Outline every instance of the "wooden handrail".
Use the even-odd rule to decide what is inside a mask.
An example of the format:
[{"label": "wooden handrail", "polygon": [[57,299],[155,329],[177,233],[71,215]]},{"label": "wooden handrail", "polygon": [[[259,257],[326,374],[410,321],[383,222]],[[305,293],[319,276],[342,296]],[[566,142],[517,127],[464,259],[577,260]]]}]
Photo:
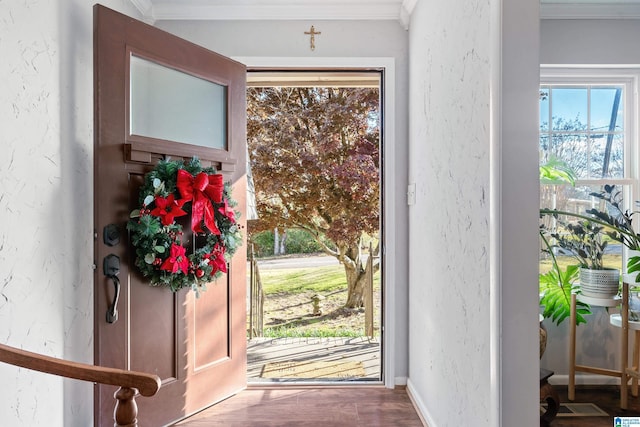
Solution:
[{"label": "wooden handrail", "polygon": [[31,352],[0,344],[0,362],[59,376],[80,380],[116,386],[121,388],[113,395],[117,400],[114,416],[117,426],[137,426],[137,406],[135,402],[135,397],[138,393],[147,397],[151,397],[157,393],[161,385],[161,381],[158,376],[141,372],[123,370],[68,361]]}]

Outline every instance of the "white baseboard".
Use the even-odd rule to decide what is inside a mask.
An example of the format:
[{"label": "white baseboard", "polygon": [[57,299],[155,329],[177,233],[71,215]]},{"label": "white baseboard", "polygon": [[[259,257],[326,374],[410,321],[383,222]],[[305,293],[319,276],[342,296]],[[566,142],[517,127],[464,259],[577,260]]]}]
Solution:
[{"label": "white baseboard", "polygon": [[[620,379],[618,378],[601,375],[589,374],[581,374],[577,373],[575,379],[575,385],[620,385]],[[552,385],[568,385],[569,376],[565,374],[566,375],[554,375],[549,378],[548,382]]]},{"label": "white baseboard", "polygon": [[429,413],[422,399],[416,391],[409,377],[407,380],[407,393],[416,411],[422,422],[425,427],[437,427],[435,423]]},{"label": "white baseboard", "polygon": [[394,384],[397,386],[406,386],[407,384],[407,377],[395,377],[394,380]]}]

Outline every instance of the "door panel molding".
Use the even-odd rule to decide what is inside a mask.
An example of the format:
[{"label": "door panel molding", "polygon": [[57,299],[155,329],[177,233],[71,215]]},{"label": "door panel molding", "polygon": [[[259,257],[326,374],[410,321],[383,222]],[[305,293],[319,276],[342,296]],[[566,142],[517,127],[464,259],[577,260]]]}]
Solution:
[{"label": "door panel molding", "polygon": [[128,143],[124,143],[125,157],[126,161],[134,163],[151,164],[156,162],[152,159],[168,155],[183,158],[198,157],[203,163],[203,167],[207,161],[209,165],[215,167],[218,171],[230,173],[235,171],[238,160],[226,153],[213,151],[204,151],[209,149],[203,149],[203,147],[171,141],[157,139],[136,135],[132,135],[127,138]]}]

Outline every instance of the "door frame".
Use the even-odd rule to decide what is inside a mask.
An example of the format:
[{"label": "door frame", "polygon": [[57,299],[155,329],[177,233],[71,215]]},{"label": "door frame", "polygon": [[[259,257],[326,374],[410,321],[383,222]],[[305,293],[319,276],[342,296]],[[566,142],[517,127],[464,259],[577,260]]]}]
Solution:
[{"label": "door frame", "polygon": [[395,372],[396,358],[395,332],[396,294],[395,283],[397,260],[396,261],[397,247],[396,236],[393,231],[396,218],[394,207],[406,202],[403,191],[393,191],[397,185],[394,168],[395,162],[395,59],[391,57],[363,57],[359,58],[335,57],[247,57],[231,56],[231,58],[245,65],[248,72],[254,69],[267,68],[282,70],[287,69],[319,69],[324,68],[336,70],[345,69],[382,69],[382,93],[383,113],[382,134],[383,148],[382,201],[383,221],[381,225],[383,238],[382,257],[383,284],[382,347],[383,372],[382,381],[386,388],[394,388],[396,384]]}]

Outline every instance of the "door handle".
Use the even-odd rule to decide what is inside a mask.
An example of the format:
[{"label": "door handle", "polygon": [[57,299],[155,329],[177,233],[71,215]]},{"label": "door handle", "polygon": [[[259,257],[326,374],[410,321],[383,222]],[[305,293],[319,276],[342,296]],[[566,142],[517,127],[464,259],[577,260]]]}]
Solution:
[{"label": "door handle", "polygon": [[117,305],[120,293],[120,284],[118,276],[120,267],[120,260],[118,256],[113,254],[108,254],[103,261],[103,265],[104,275],[113,281],[114,287],[114,296],[106,314],[106,321],[111,324],[116,322],[118,319]]}]

